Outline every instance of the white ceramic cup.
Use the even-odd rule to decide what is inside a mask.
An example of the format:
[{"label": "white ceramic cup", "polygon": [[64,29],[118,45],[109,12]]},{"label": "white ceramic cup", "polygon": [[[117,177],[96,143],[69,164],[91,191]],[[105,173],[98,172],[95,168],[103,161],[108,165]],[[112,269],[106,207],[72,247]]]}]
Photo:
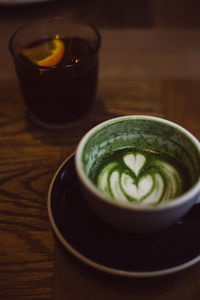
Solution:
[{"label": "white ceramic cup", "polygon": [[[78,176],[85,198],[90,206],[99,217],[109,224],[121,230],[137,233],[146,233],[160,230],[174,223],[184,216],[197,201],[200,194],[200,143],[192,134],[182,127],[174,123],[167,120],[151,116],[132,115],[120,117],[108,120],[98,125],[85,134],[78,145],[75,157],[75,165]],[[168,201],[162,201],[156,205],[143,205],[129,201],[125,202],[116,201],[101,191],[97,187],[89,177],[90,172],[94,166],[95,162],[100,161],[104,156],[119,150],[131,148],[139,149],[144,148],[150,151],[155,152],[170,156],[183,164],[187,169],[191,184],[189,188],[181,194]]]}]

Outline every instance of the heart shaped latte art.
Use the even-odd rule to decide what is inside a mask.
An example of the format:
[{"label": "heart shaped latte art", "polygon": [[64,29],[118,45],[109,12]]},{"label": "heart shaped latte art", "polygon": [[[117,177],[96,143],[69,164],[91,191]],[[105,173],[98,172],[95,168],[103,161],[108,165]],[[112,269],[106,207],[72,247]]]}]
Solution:
[{"label": "heart shaped latte art", "polygon": [[121,159],[110,161],[102,167],[99,173],[97,181],[97,186],[102,192],[120,202],[131,202],[145,204],[154,204],[174,198],[182,192],[182,181],[181,176],[174,166],[160,157],[153,155],[150,159],[150,156],[144,152],[128,152],[128,151],[122,155]]}]

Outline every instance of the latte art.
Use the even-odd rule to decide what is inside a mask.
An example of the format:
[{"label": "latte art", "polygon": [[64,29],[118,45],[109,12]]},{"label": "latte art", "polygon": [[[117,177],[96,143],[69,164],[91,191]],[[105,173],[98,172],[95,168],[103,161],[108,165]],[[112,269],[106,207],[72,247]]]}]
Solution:
[{"label": "latte art", "polygon": [[183,171],[171,160],[156,153],[144,150],[132,150],[128,149],[126,150],[120,151],[103,160],[98,166],[94,167],[94,171],[92,175],[93,179],[99,190],[110,197],[121,203],[130,202],[138,203],[146,205],[156,205],[162,201],[166,201],[174,198],[184,192],[186,188],[186,181],[183,177]]}]

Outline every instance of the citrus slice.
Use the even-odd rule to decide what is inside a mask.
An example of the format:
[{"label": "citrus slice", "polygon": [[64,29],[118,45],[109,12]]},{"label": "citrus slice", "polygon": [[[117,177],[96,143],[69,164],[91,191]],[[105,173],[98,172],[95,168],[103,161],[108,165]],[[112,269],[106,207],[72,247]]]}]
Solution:
[{"label": "citrus slice", "polygon": [[65,47],[63,42],[59,39],[55,39],[51,40],[45,41],[38,45],[22,50],[22,55],[28,59],[30,61],[40,66],[49,67],[57,65],[61,60],[63,56],[65,51]]}]

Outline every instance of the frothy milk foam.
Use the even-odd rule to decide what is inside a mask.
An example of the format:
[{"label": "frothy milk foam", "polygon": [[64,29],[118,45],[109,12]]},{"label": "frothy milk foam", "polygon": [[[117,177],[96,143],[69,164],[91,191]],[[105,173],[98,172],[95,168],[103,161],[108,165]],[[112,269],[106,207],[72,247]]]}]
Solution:
[{"label": "frothy milk foam", "polygon": [[188,178],[184,178],[188,172],[184,172],[178,164],[170,159],[157,153],[146,150],[134,149],[127,149],[122,151],[118,151],[105,158],[93,167],[90,177],[94,182],[100,191],[119,202],[132,202],[146,205],[150,204],[155,205],[163,201],[167,201],[181,194],[187,189],[186,185],[188,185]]}]

